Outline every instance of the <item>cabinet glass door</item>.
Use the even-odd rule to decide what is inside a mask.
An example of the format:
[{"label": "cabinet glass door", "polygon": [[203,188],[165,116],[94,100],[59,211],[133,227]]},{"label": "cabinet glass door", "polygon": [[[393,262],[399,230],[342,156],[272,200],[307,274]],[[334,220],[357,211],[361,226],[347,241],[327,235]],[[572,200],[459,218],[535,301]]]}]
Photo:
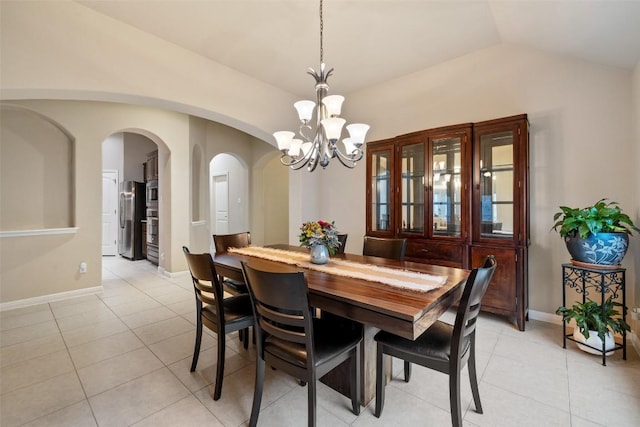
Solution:
[{"label": "cabinet glass door", "polygon": [[433,182],[432,216],[434,236],[459,237],[461,233],[462,201],[462,178],[461,174],[462,168],[461,141],[460,137],[432,139]]},{"label": "cabinet glass door", "polygon": [[423,142],[412,144],[406,144],[401,146],[400,175],[401,182],[400,186],[401,224],[401,233],[414,233],[422,235],[424,231],[425,182],[425,167],[424,144]]},{"label": "cabinet glass door", "polygon": [[480,203],[481,207],[480,218],[480,237],[485,238],[498,238],[513,239],[514,229],[514,132],[510,130],[485,134],[480,136]]},{"label": "cabinet glass door", "polygon": [[392,176],[391,172],[392,166],[392,149],[374,151],[371,155],[371,174],[370,178],[371,188],[371,231],[391,231],[392,195]]}]

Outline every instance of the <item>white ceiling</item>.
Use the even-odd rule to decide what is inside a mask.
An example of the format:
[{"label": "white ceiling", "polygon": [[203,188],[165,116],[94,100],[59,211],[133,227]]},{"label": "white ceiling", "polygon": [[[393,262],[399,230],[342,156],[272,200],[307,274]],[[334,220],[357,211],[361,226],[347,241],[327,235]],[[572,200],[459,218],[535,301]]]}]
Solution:
[{"label": "white ceiling", "polygon": [[[324,61],[336,70],[329,81],[333,93],[345,93],[415,72],[472,52],[500,44],[515,44],[580,58],[611,66],[630,69],[640,62],[640,1],[604,0],[600,1],[572,0],[549,1],[535,0],[484,1],[432,0],[324,0]],[[312,96],[314,80],[304,72],[310,67],[317,69],[319,65],[319,0],[313,0],[77,0],[82,4],[96,11],[302,97]]]}]

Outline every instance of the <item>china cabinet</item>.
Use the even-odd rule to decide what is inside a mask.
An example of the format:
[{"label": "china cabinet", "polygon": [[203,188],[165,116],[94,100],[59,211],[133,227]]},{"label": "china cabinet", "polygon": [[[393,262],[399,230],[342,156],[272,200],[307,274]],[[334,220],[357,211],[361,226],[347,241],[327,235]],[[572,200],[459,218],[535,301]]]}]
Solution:
[{"label": "china cabinet", "polygon": [[483,310],[507,316],[516,321],[520,330],[524,330],[527,306],[527,248],[529,239],[528,192],[528,123],[526,114],[476,123],[468,123],[425,130],[367,144],[367,212],[366,233],[371,236],[408,238],[406,260],[472,269],[481,265],[488,254],[496,255],[498,267],[483,302]]}]

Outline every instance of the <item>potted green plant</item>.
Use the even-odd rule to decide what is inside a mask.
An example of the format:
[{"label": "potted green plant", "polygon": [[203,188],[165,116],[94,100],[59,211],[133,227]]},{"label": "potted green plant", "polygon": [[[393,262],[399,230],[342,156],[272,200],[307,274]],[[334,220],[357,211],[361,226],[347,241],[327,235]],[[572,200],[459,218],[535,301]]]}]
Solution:
[{"label": "potted green plant", "polygon": [[605,351],[610,350],[614,348],[615,344],[612,332],[615,333],[621,333],[624,331],[630,331],[630,327],[623,319],[616,307],[621,307],[625,315],[627,308],[621,304],[614,301],[609,297],[602,306],[588,298],[584,303],[576,303],[570,308],[562,306],[557,309],[556,314],[562,315],[564,321],[568,323],[572,320],[576,321],[573,334],[573,338],[577,343],[579,348],[587,352],[595,354],[601,354],[596,349],[602,349],[602,342],[605,341]]},{"label": "potted green plant", "polygon": [[560,236],[564,239],[573,261],[599,265],[619,265],[628,249],[628,239],[633,231],[640,232],[640,228],[636,227],[628,215],[624,213],[617,202],[606,202],[607,199],[601,199],[593,205],[583,208],[572,208],[564,206],[560,206],[561,211],[554,215],[555,223],[551,229],[559,232]]}]

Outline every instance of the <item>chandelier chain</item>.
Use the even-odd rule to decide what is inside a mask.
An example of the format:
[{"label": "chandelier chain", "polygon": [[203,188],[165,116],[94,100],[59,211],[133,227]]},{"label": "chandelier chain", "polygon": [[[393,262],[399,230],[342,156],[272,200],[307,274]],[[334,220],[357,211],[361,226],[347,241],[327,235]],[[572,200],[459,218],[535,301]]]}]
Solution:
[{"label": "chandelier chain", "polygon": [[324,28],[323,19],[323,0],[320,0],[320,7],[319,11],[320,15],[320,62],[322,65],[323,61],[323,26]]}]

